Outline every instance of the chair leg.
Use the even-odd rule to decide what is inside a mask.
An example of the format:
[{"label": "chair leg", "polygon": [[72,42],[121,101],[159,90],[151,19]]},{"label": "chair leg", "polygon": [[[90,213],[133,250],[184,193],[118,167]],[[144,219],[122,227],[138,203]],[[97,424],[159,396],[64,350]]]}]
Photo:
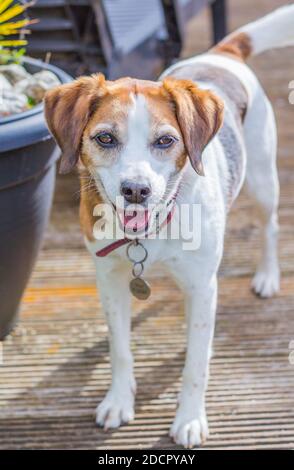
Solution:
[{"label": "chair leg", "polygon": [[213,26],[213,40],[214,44],[215,44],[221,40],[227,33],[227,25],[226,4],[226,0],[215,0],[211,5],[211,11]]}]

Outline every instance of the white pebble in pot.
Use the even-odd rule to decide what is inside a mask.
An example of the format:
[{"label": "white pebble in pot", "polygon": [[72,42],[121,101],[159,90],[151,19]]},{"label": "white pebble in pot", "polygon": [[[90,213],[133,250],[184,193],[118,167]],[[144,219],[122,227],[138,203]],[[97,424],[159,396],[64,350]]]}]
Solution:
[{"label": "white pebble in pot", "polygon": [[0,95],[1,97],[1,93],[5,90],[11,90],[12,88],[12,86],[5,76],[0,73]]},{"label": "white pebble in pot", "polygon": [[60,82],[56,75],[49,71],[44,70],[33,75],[31,75],[27,78],[17,83],[14,88],[17,92],[23,93],[29,97],[33,98],[37,103],[41,102],[47,90],[48,90],[60,84]]},{"label": "white pebble in pot", "polygon": [[0,74],[4,75],[7,80],[13,85],[22,80],[26,78],[30,75],[22,65],[16,64],[10,64],[8,65],[0,65]]},{"label": "white pebble in pot", "polygon": [[17,93],[13,90],[3,90],[0,96],[0,117],[4,117],[25,111],[29,108],[28,99],[26,95],[19,93]]}]

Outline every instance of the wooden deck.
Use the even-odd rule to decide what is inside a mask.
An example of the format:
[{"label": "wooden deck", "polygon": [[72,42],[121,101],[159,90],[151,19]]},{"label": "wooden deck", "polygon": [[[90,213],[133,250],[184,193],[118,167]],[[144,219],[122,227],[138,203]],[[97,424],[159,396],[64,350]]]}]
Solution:
[{"label": "wooden deck", "polygon": [[[166,278],[164,272],[152,280],[153,292],[150,301],[135,304],[133,320],[133,346],[138,390],[135,421],[130,425],[106,433],[94,426],[94,410],[106,391],[110,380],[110,374],[106,327],[95,289],[93,263],[83,247],[77,221],[77,183],[74,176],[58,178],[54,209],[45,244],[24,299],[20,324],[4,344],[4,364],[0,370],[0,449],[39,448],[45,449],[62,448],[97,449],[174,448],[167,435],[175,410],[185,349],[182,295]],[[280,221],[281,225],[280,256],[283,275],[281,295],[271,300],[259,300],[249,291],[250,281],[257,260],[259,242],[257,229],[252,218],[250,202],[242,194],[230,216],[224,260],[221,269],[217,323],[207,400],[207,408],[211,434],[205,448],[247,449],[294,448],[294,365],[289,362],[290,340],[294,348],[294,143],[293,125],[294,107],[288,103],[288,82],[294,79],[293,49],[269,53],[254,60],[254,66],[274,105],[279,126],[279,169],[281,185]],[[234,0],[231,4],[231,26],[235,27],[286,2],[273,0],[262,1]],[[186,50],[187,55],[207,48],[206,14],[192,23]]]}]

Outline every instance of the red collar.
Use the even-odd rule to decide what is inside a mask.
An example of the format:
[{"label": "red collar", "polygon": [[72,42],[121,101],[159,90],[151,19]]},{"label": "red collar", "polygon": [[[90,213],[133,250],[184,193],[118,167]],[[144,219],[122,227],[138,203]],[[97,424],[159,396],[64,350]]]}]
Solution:
[{"label": "red collar", "polygon": [[[134,240],[130,239],[126,237],[127,238],[120,239],[113,242],[109,245],[96,252],[96,256],[99,257],[106,257],[108,254],[122,246]],[[172,209],[169,212],[166,219],[165,220],[162,224],[159,230],[164,226],[170,223],[174,213],[175,206],[173,205]]]}]

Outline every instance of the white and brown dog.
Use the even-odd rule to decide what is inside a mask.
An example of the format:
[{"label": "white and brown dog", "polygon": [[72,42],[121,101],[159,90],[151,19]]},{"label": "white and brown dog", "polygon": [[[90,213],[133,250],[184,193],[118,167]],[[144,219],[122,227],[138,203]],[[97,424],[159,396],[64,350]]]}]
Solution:
[{"label": "white and brown dog", "polygon": [[[106,396],[97,409],[97,423],[106,428],[114,428],[134,418],[135,383],[130,342],[131,295],[129,289],[132,269],[126,253],[126,247],[111,244],[109,256],[97,257],[96,253],[110,243],[93,237],[93,227],[96,220],[93,214],[94,207],[101,201],[110,203],[114,212],[117,195],[122,195],[127,203],[144,205],[147,222],[145,230],[151,231],[156,219],[148,208],[176,199],[177,204],[202,204],[202,243],[194,252],[182,250],[182,239],[145,239],[140,241],[149,254],[144,264],[146,269],[158,260],[168,268],[184,292],[187,322],[187,351],[179,404],[170,434],[177,443],[189,448],[199,444],[209,435],[205,407],[205,396],[214,328],[217,298],[217,272],[221,261],[227,212],[245,182],[246,187],[256,204],[263,237],[261,260],[252,283],[254,291],[262,297],[270,297],[279,290],[279,267],[277,253],[278,220],[277,213],[279,190],[276,165],[277,142],[275,121],[272,108],[256,77],[244,62],[247,57],[272,48],[294,45],[294,5],[282,7],[265,17],[242,28],[229,36],[207,53],[178,63],[167,70],[157,82],[125,78],[108,82],[101,74],[82,78],[48,92],[45,100],[46,116],[49,127],[62,151],[61,172],[68,172],[79,163],[81,170],[81,222],[87,246],[95,261],[98,287],[108,323],[112,372],[112,384]],[[87,182],[86,175],[94,182],[95,190]]]}]

